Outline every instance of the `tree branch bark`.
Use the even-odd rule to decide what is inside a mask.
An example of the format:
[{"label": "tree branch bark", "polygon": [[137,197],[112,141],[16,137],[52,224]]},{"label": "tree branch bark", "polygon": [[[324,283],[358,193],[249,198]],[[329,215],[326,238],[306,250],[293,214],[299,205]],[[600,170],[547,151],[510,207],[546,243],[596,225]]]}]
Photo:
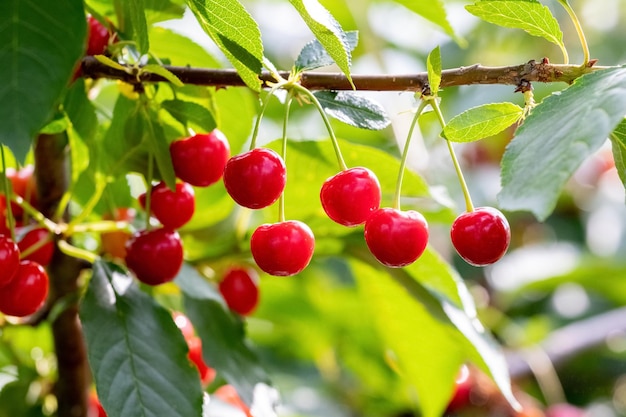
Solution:
[{"label": "tree branch bark", "polygon": [[[477,84],[499,84],[519,86],[523,81],[549,83],[558,82],[571,83],[578,77],[604,67],[594,67],[595,60],[586,66],[551,64],[545,61],[539,62],[532,60],[524,64],[498,67],[486,67],[479,64],[470,66],[443,70],[441,87],[446,87]],[[376,91],[422,91],[427,85],[429,79],[426,72],[411,74],[385,75],[367,75],[353,74],[352,79],[357,90]],[[234,69],[215,69],[169,66],[163,66],[186,84],[221,87],[246,85]],[[131,67],[126,67],[127,71],[107,66],[90,55],[82,60],[81,66],[83,76],[96,79],[101,78],[118,79],[133,84],[168,81],[163,77],[152,73],[138,71]],[[305,71],[301,77],[301,85],[310,90],[353,90],[346,76],[340,73]],[[269,72],[264,71],[258,76],[266,88],[268,83],[276,81]],[[289,72],[283,71],[279,74],[285,78],[289,77]]]}]

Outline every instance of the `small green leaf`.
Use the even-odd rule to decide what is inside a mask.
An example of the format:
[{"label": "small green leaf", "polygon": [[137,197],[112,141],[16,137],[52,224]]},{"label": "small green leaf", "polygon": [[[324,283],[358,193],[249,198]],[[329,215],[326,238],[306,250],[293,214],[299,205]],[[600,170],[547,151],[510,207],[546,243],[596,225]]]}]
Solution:
[{"label": "small green leaf", "polygon": [[440,47],[438,46],[432,50],[427,59],[427,67],[430,92],[431,96],[436,96],[439,90],[442,75],[442,63],[441,58]]},{"label": "small green leaf", "polygon": [[110,417],[134,416],[153,417],[167,416],[176,417],[188,417],[200,414],[203,395],[198,373],[187,357],[188,351],[185,340],[173,321],[170,313],[147,295],[139,290],[132,277],[114,263],[99,261],[94,264],[92,277],[80,308],[80,317],[85,336],[89,361],[96,384],[99,398]]},{"label": "small green leaf", "polygon": [[64,132],[70,126],[70,122],[64,113],[59,113],[47,124],[41,129],[39,133],[44,134],[56,134]]},{"label": "small green leaf", "polygon": [[472,14],[488,22],[505,27],[522,29],[531,35],[541,37],[559,46],[566,57],[567,53],[562,39],[563,35],[558,22],[551,12],[549,8],[536,0],[483,0],[475,4],[466,6],[466,9]]},{"label": "small green leaf", "polygon": [[86,31],[86,23],[83,0],[36,1],[5,0],[0,2],[0,90],[0,143],[8,146],[19,161],[23,163],[37,132],[50,120],[56,110],[55,106],[71,77],[76,63],[83,54]]},{"label": "small green leaf", "polygon": [[184,85],[180,79],[174,74],[170,71],[160,65],[152,64],[147,64],[141,68],[142,71],[156,74],[161,76],[177,87],[183,87]]},{"label": "small green leaf", "polygon": [[623,119],[621,122],[613,132],[610,137],[612,144],[613,155],[617,172],[622,182],[626,187],[626,119]]},{"label": "small green leaf", "polygon": [[194,14],[204,31],[208,34],[237,70],[247,86],[256,91],[260,91],[261,85],[258,75],[262,71],[263,53],[263,48],[260,31],[256,22],[241,4],[236,0],[212,0],[208,1],[200,0],[186,0],[187,4]]},{"label": "small green leaf", "polygon": [[95,55],[94,58],[101,63],[112,68],[123,71],[127,72],[129,68],[127,68],[115,61],[108,57],[104,55]]},{"label": "small green leaf", "polygon": [[240,318],[231,313],[216,289],[212,286],[192,267],[185,264],[175,281],[184,293],[184,299],[185,311],[202,340],[203,355],[208,365],[212,367],[227,380],[229,384],[233,385],[243,400],[248,404],[252,403],[254,386],[258,383],[268,383],[268,378],[264,370],[260,365],[255,353],[251,350],[246,341],[243,323]]},{"label": "small green leaf", "polygon": [[199,132],[210,132],[217,127],[216,123],[212,114],[209,110],[197,103],[180,100],[166,100],[161,103],[161,107],[173,116],[178,121],[185,126],[190,125]]},{"label": "small green leaf", "polygon": [[626,113],[626,67],[617,67],[591,73],[581,77],[565,90],[548,97],[534,109],[517,131],[516,136],[506,149],[502,162],[502,190],[498,196],[501,207],[506,210],[525,210],[533,212],[538,219],[545,220],[554,208],[562,189],[567,181],[585,159],[599,149],[623,118]]},{"label": "small green leaf", "polygon": [[[329,54],[319,40],[314,39],[303,47],[294,65],[297,71],[309,70],[332,65],[336,62],[334,60]],[[351,52],[358,45],[358,31],[350,31],[345,33],[348,44]]]},{"label": "small green leaf", "polygon": [[316,0],[290,0],[290,2],[296,9],[322,46],[325,48],[329,55],[352,84],[350,72],[351,60],[351,48],[346,34],[333,16]]},{"label": "small green leaf", "polygon": [[454,142],[470,142],[479,140],[496,134],[502,131],[518,121],[523,116],[523,109],[515,104],[506,102],[504,103],[494,103],[478,106],[470,109],[456,116],[449,121],[443,130],[445,138]]},{"label": "small green leaf", "polygon": [[132,34],[137,46],[138,51],[142,55],[148,53],[149,49],[148,27],[144,10],[144,0],[127,0],[122,2],[125,14],[130,17],[130,22],[132,25]]},{"label": "small green leaf", "polygon": [[390,121],[383,107],[373,100],[363,97],[351,92],[341,92],[322,91],[314,93],[325,111],[334,118],[354,127],[372,130],[379,130],[383,129],[389,125]]},{"label": "small green leaf", "polygon": [[419,1],[411,0],[395,0],[395,2],[404,6],[415,13],[419,14],[426,19],[442,28],[444,32],[453,38],[460,46],[465,47],[467,42],[462,38],[457,35],[447,19],[447,14],[442,0]]}]

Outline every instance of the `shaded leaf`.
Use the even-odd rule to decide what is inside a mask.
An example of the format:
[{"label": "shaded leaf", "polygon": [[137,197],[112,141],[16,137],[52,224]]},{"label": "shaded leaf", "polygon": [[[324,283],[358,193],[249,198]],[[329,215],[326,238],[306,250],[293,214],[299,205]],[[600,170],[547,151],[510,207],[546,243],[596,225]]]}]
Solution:
[{"label": "shaded leaf", "polygon": [[149,47],[148,29],[144,7],[144,0],[127,0],[122,2],[124,9],[124,14],[130,17],[130,22],[132,25],[132,33],[133,39],[136,43],[138,51],[141,55],[148,53]]},{"label": "shaded leaf", "polygon": [[618,174],[623,184],[626,186],[626,119],[623,119],[613,132],[610,137],[612,144],[613,157]]},{"label": "shaded leaf", "polygon": [[176,176],[174,170],[168,143],[166,136],[160,121],[156,112],[146,108],[146,120],[147,132],[145,132],[144,141],[147,135],[147,143],[150,148],[150,154],[154,156],[161,178],[173,191],[176,181]]},{"label": "shaded leaf", "polygon": [[373,100],[350,92],[319,91],[314,93],[322,106],[326,112],[333,117],[349,125],[360,128],[372,130],[379,130],[383,129],[389,125],[390,121],[383,107]]},{"label": "shaded leaf", "polygon": [[200,414],[202,407],[202,390],[198,373],[187,357],[188,352],[185,340],[173,321],[170,312],[159,305],[150,297],[138,289],[131,276],[114,263],[99,261],[94,264],[92,277],[80,309],[80,315],[87,345],[89,361],[95,380],[99,398],[110,417],[134,416],[155,417],[164,415],[186,417]]},{"label": "shaded leaf", "polygon": [[2,82],[0,86],[0,142],[8,146],[19,161],[23,162],[36,134],[49,120],[56,110],[55,106],[72,75],[75,65],[84,52],[84,42],[86,34],[86,23],[83,2],[79,0],[65,0],[40,2],[13,0],[0,1],[0,78]]},{"label": "shaded leaf", "polygon": [[442,73],[442,63],[441,58],[440,47],[438,46],[427,56],[427,64],[428,78],[430,90],[430,94],[434,96],[438,93],[441,81]]},{"label": "shaded leaf", "polygon": [[443,131],[446,139],[455,142],[470,142],[479,140],[499,133],[518,121],[522,117],[524,109],[514,103],[504,103],[495,103],[478,106],[470,109],[452,118],[446,125]]},{"label": "shaded leaf", "polygon": [[567,55],[562,38],[563,36],[557,20],[552,14],[549,8],[536,0],[483,0],[475,4],[466,6],[466,9],[472,14],[488,22],[505,27],[522,29],[531,35],[541,37],[559,46],[566,57]]},{"label": "shaded leaf", "polygon": [[[296,60],[294,65],[297,70],[310,70],[326,66],[333,65],[335,62],[318,39],[314,39],[314,40],[306,44],[300,52]],[[345,33],[350,52],[355,49],[358,43],[358,31],[350,31]]]},{"label": "shaded leaf", "polygon": [[326,50],[328,54],[346,76],[352,84],[350,72],[351,60],[351,48],[346,34],[333,16],[316,0],[290,0],[290,2],[296,9],[304,21],[320,43]]},{"label": "shaded leaf", "polygon": [[161,103],[161,107],[173,116],[177,121],[186,126],[190,123],[197,131],[210,132],[217,127],[216,123],[211,112],[207,109],[199,104],[192,102],[180,100],[166,100]]},{"label": "shaded leaf", "polygon": [[516,136],[507,148],[502,160],[502,189],[498,196],[501,207],[506,210],[522,210],[531,211],[539,220],[545,220],[554,208],[562,188],[584,159],[594,153],[606,140],[626,114],[626,67],[617,67],[588,74],[577,79],[572,86],[543,100],[525,120],[517,132]]},{"label": "shaded leaf", "polygon": [[256,22],[237,0],[212,0],[208,1],[198,0],[187,0],[187,4],[194,14],[203,29],[213,40],[237,70],[247,86],[256,91],[260,91],[260,81],[257,75],[261,72],[263,59],[263,48],[260,31]]},{"label": "shaded leaf", "polygon": [[192,267],[185,264],[175,281],[184,293],[184,300],[185,312],[192,322],[196,331],[202,340],[203,355],[207,364],[215,369],[230,384],[234,386],[242,399],[248,404],[252,403],[254,387],[259,383],[268,383],[268,378],[264,370],[260,365],[255,353],[251,350],[246,341],[244,327],[241,318],[230,312],[216,289],[212,286]]}]

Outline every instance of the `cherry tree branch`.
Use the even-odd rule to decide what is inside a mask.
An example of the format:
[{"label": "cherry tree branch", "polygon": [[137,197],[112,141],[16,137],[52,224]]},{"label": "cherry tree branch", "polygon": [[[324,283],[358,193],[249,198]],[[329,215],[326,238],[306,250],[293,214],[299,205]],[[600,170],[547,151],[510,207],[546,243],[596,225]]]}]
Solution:
[{"label": "cherry tree branch", "polygon": [[[479,84],[498,84],[519,86],[523,82],[536,82],[549,83],[558,82],[571,83],[577,78],[585,74],[606,67],[594,67],[595,61],[591,61],[587,66],[552,64],[545,59],[539,62],[534,60],[519,65],[496,67],[488,67],[477,64],[470,66],[443,70],[441,86],[446,87]],[[427,72],[411,74],[385,75],[369,75],[353,74],[352,79],[357,90],[378,91],[422,91],[427,85]],[[213,69],[189,67],[166,66],[164,67],[186,84],[221,87],[246,85],[234,69]],[[83,77],[118,79],[131,84],[138,84],[146,82],[161,82],[168,81],[163,77],[153,73],[139,71],[135,68],[128,67],[124,70],[107,65],[88,55],[82,61],[81,65]],[[346,76],[340,73],[305,71],[301,77],[301,85],[310,90],[353,90]],[[276,81],[270,73],[263,71],[259,77],[265,87],[271,82]],[[287,78],[290,72],[282,71],[281,76]]]}]

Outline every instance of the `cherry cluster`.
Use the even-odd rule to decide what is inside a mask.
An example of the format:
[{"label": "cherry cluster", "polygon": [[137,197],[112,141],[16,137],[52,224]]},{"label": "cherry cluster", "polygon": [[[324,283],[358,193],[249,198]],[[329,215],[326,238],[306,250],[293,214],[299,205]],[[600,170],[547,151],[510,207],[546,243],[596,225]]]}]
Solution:
[{"label": "cherry cluster", "polygon": [[[48,265],[54,252],[54,248],[49,231],[36,225],[30,225],[23,209],[12,201],[9,203],[14,220],[17,226],[14,230],[16,239],[12,239],[11,230],[7,216],[7,202],[6,195],[2,194],[0,198],[0,312],[10,316],[23,317],[33,314],[39,309],[47,297],[49,285],[49,279],[44,267]],[[33,174],[34,170],[31,165],[18,170],[8,168],[4,171],[10,183],[14,193],[22,198],[31,205],[37,205],[36,183]]]},{"label": "cherry cluster", "polygon": [[183,262],[183,246],[177,230],[191,220],[195,210],[195,202],[193,186],[205,187],[216,182],[221,178],[224,167],[230,155],[229,145],[224,135],[217,129],[208,134],[199,134],[172,142],[169,148],[175,173],[180,182],[176,183],[173,191],[162,181],[149,189],[149,196],[146,192],[139,197],[139,203],[145,209],[149,210],[150,214],[160,222],[160,227],[138,231],[126,242],[125,260],[129,269],[133,271],[140,281],[149,285],[158,285],[173,280],[180,270]]}]

